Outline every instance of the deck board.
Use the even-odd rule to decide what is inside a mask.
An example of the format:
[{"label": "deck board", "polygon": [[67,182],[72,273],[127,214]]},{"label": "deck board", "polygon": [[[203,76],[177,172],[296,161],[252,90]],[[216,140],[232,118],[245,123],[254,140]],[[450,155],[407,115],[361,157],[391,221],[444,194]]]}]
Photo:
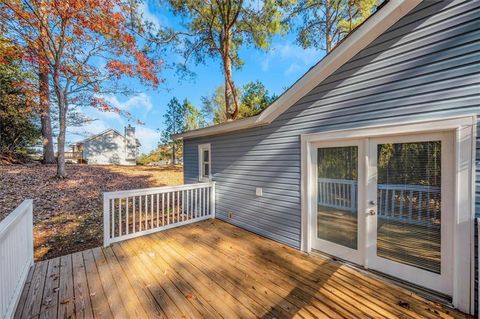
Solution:
[{"label": "deck board", "polygon": [[77,317],[94,318],[267,318],[467,318],[465,314],[429,300],[404,288],[357,270],[347,265],[318,256],[308,256],[298,251],[223,222],[216,220],[209,220],[114,244],[107,248],[96,248],[35,264],[30,271],[14,318],[73,318]]}]

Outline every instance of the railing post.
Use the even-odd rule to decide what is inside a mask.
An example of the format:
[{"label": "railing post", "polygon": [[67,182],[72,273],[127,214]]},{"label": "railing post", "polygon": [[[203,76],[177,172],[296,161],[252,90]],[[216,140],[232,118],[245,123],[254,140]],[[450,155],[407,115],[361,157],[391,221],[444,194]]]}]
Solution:
[{"label": "railing post", "polygon": [[215,217],[215,211],[216,207],[215,202],[215,194],[216,190],[215,186],[215,182],[212,182],[211,193],[210,199],[211,203],[210,202],[211,208],[211,218],[214,219]]},{"label": "railing post", "polygon": [[103,211],[104,241],[104,245],[105,247],[109,245],[110,243],[110,235],[111,231],[110,226],[110,200],[109,196],[105,193],[103,195]]},{"label": "railing post", "polygon": [[31,267],[34,263],[34,252],[33,231],[33,200],[31,199],[27,199],[28,207],[28,212],[27,216],[28,224],[27,222],[28,228],[28,239],[27,237],[29,247],[28,248],[28,252],[30,260]]}]

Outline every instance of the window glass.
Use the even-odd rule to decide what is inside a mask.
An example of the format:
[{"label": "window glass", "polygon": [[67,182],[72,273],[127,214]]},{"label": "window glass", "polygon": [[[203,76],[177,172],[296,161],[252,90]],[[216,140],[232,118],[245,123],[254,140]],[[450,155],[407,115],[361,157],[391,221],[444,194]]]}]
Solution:
[{"label": "window glass", "polygon": [[441,141],[429,141],[427,142],[384,144],[378,145],[378,175],[377,198],[378,205],[377,238],[377,256],[437,273],[441,273]]},{"label": "window glass", "polygon": [[210,169],[211,171],[210,158],[210,147],[209,143],[204,145],[200,145],[199,148],[199,179],[203,181],[209,180],[211,174]]},{"label": "window glass", "polygon": [[347,146],[345,147],[340,147],[318,148],[318,189],[317,222],[317,238],[324,240],[353,249],[357,249],[358,218],[357,214],[358,182],[358,146]]}]

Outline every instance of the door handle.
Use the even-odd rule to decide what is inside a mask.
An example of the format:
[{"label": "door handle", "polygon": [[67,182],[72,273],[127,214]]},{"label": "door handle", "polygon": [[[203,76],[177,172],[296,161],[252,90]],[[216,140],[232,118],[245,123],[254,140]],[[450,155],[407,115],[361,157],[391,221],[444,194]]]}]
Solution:
[{"label": "door handle", "polygon": [[376,214],[375,210],[371,209],[372,210],[369,210],[368,214],[373,216],[374,215]]}]

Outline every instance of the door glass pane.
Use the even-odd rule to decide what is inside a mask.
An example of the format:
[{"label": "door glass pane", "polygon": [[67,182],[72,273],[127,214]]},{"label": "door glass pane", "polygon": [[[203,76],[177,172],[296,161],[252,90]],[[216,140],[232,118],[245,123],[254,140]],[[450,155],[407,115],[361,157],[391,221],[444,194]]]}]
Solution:
[{"label": "door glass pane", "polygon": [[358,171],[358,146],[318,148],[318,198],[317,221],[317,235],[319,239],[325,240],[357,250],[357,193]]},{"label": "door glass pane", "polygon": [[377,255],[384,258],[440,274],[441,220],[441,141],[436,141],[423,142],[386,144],[379,144],[377,150],[377,165],[378,171],[377,194]]}]

